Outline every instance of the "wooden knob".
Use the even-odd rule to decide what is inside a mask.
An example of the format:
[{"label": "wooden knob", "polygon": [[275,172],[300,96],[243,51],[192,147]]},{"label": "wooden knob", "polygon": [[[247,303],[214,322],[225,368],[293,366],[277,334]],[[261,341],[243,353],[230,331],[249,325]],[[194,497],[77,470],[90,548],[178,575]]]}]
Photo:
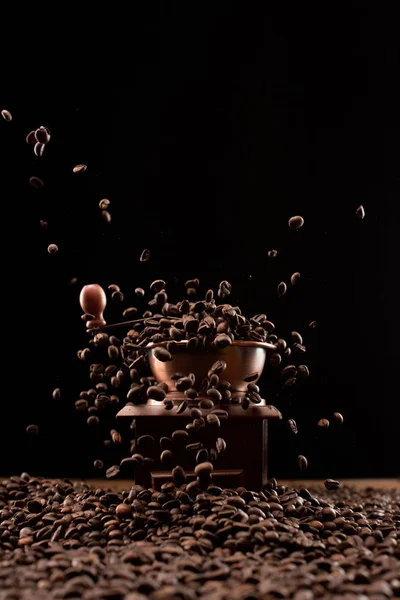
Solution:
[{"label": "wooden knob", "polygon": [[102,287],[97,284],[91,284],[83,287],[80,294],[80,304],[85,314],[92,316],[94,318],[87,322],[87,329],[105,326],[106,322],[103,317],[103,313],[106,307],[107,302],[106,295]]}]

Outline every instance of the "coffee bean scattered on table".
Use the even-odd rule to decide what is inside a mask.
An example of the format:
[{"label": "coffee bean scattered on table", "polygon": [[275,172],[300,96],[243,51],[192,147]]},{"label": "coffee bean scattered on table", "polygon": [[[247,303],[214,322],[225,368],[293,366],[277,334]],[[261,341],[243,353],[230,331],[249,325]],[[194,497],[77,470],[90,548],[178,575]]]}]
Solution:
[{"label": "coffee bean scattered on table", "polygon": [[[400,515],[400,489],[352,489],[345,486],[327,490],[323,486],[295,489],[270,479],[263,491],[251,491],[244,488],[224,489],[213,483],[201,490],[199,481],[183,481],[179,487],[169,481],[160,491],[133,485],[124,490],[113,489],[113,482],[109,481],[106,489],[79,482],[49,480],[24,474],[0,480],[0,597],[9,600],[55,600],[60,598],[150,600],[260,600],[278,598],[305,600],[312,598],[368,598],[380,600],[399,596],[400,557],[397,541]],[[197,478],[209,478],[213,467],[202,464]]]}]

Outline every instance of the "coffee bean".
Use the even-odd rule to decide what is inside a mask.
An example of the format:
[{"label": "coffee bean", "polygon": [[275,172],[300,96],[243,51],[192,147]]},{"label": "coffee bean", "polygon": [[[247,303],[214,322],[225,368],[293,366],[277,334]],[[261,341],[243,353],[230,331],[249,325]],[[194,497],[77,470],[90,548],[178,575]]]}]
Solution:
[{"label": "coffee bean", "polygon": [[98,459],[96,459],[95,461],[94,459],[93,465],[96,470],[101,471],[104,469],[104,464],[102,460]]},{"label": "coffee bean", "polygon": [[188,404],[186,400],[183,400],[177,407],[176,412],[177,414],[181,414],[185,412],[188,406]]},{"label": "coffee bean", "polygon": [[308,462],[305,456],[301,455],[299,455],[298,458],[298,464],[300,471],[304,472],[305,471],[307,470],[308,466]]},{"label": "coffee bean", "polygon": [[162,464],[166,465],[171,463],[173,456],[171,451],[167,449],[165,450],[163,450],[160,455],[160,460]]},{"label": "coffee bean", "polygon": [[198,395],[197,390],[193,388],[190,388],[184,392],[185,396],[189,399],[196,399]]},{"label": "coffee bean", "polygon": [[289,419],[287,422],[287,426],[291,433],[296,434],[298,433],[298,430],[296,422],[294,419]]},{"label": "coffee bean", "polygon": [[47,249],[49,254],[53,255],[57,253],[59,249],[57,245],[55,244],[50,244]]},{"label": "coffee bean", "polygon": [[204,463],[197,464],[194,470],[194,471],[196,475],[204,474],[211,474],[213,471],[213,465],[209,462],[202,462]]},{"label": "coffee bean", "polygon": [[162,362],[166,362],[172,360],[172,357],[170,353],[166,348],[162,347],[156,347],[153,351],[153,353],[156,359]]},{"label": "coffee bean", "polygon": [[113,429],[110,433],[112,441],[115,445],[121,445],[122,443],[122,437],[120,433],[117,430]]},{"label": "coffee bean", "polygon": [[254,383],[249,383],[247,387],[247,391],[250,392],[260,393],[260,389],[258,385]]},{"label": "coffee bean", "polygon": [[42,126],[40,127],[35,132],[35,137],[36,141],[42,144],[47,144],[50,140],[50,135],[48,131]]},{"label": "coffee bean", "polygon": [[178,443],[183,443],[188,441],[189,435],[186,430],[175,430],[172,435],[172,438],[173,442]]},{"label": "coffee bean", "polygon": [[334,490],[340,487],[340,482],[332,479],[326,479],[324,483],[326,489],[330,490]]},{"label": "coffee bean", "polygon": [[106,210],[102,210],[101,213],[103,219],[106,223],[110,223],[112,219],[110,212]]},{"label": "coffee bean", "polygon": [[220,420],[216,414],[210,413],[209,413],[206,418],[207,422],[209,425],[219,427],[220,425]]},{"label": "coffee bean", "polygon": [[273,366],[277,366],[281,363],[282,359],[282,357],[277,353],[272,353],[269,357],[269,363]]},{"label": "coffee bean", "polygon": [[168,399],[165,399],[164,402],[164,406],[166,410],[172,410],[174,408],[174,404],[172,400]]},{"label": "coffee bean", "polygon": [[220,454],[226,450],[226,443],[224,439],[222,438],[217,438],[216,443],[216,449],[218,453],[219,454]]},{"label": "coffee bean", "polygon": [[296,366],[292,365],[288,365],[282,369],[282,376],[286,378],[291,378],[296,377],[297,373],[298,373],[298,369]]},{"label": "coffee bean", "polygon": [[148,262],[148,261],[150,258],[150,250],[146,249],[144,249],[141,254],[140,257],[140,262]]},{"label": "coffee bean", "polygon": [[305,365],[299,365],[298,368],[298,375],[302,377],[308,377],[309,375],[309,370],[307,366]]},{"label": "coffee bean", "polygon": [[247,383],[255,382],[259,377],[259,373],[257,372],[255,372],[250,374],[245,377],[244,376],[244,381]]},{"label": "coffee bean", "polygon": [[192,418],[195,419],[199,419],[203,416],[202,415],[201,411],[197,408],[192,408],[190,413]]},{"label": "coffee bean", "polygon": [[191,388],[192,388],[193,383],[191,378],[189,377],[183,377],[176,382],[175,386],[177,391],[183,392]]},{"label": "coffee bean", "polygon": [[84,412],[88,410],[88,401],[85,399],[80,399],[75,402],[75,408],[77,411]]},{"label": "coffee bean", "polygon": [[277,256],[278,252],[276,249],[271,249],[273,250],[268,251],[268,257],[271,258],[275,258]]},{"label": "coffee bean", "polygon": [[1,114],[5,121],[9,122],[12,121],[12,115],[8,110],[4,109],[1,112]]},{"label": "coffee bean", "polygon": [[33,188],[38,189],[40,189],[44,187],[44,183],[43,180],[38,177],[34,176],[33,176],[29,178],[29,183]]},{"label": "coffee bean", "polygon": [[292,343],[296,343],[303,344],[303,339],[300,333],[296,332],[297,331],[292,331],[291,333],[291,337]]},{"label": "coffee bean", "polygon": [[322,428],[326,428],[329,427],[329,420],[325,418],[323,418],[318,421],[318,426]]},{"label": "coffee bean", "polygon": [[37,425],[33,424],[31,424],[26,427],[26,433],[31,436],[35,436],[39,433],[39,429]]},{"label": "coffee bean", "polygon": [[338,412],[334,412],[333,415],[334,420],[340,424],[342,424],[344,420],[343,416]]},{"label": "coffee bean", "polygon": [[107,210],[110,205],[110,200],[105,198],[101,200],[100,200],[99,204],[99,208],[102,210]]},{"label": "coffee bean", "polygon": [[35,131],[33,130],[29,132],[29,133],[26,137],[26,141],[28,144],[33,145],[35,144],[37,140],[36,141]]},{"label": "coffee bean", "polygon": [[297,378],[295,377],[288,377],[284,383],[285,388],[286,387],[290,387],[294,385],[297,382]]},{"label": "coffee bean", "polygon": [[306,351],[306,347],[303,345],[298,343],[294,343],[293,346],[293,350],[297,352],[298,354],[305,353]]},{"label": "coffee bean", "polygon": [[365,211],[363,206],[361,205],[357,208],[356,213],[356,217],[361,220],[364,219],[365,215]]},{"label": "coffee bean", "polygon": [[61,392],[60,388],[57,388],[53,390],[52,395],[53,399],[57,401],[59,401],[61,398]]},{"label": "coffee bean", "polygon": [[73,167],[73,173],[84,173],[87,169],[87,165],[83,164],[79,164]]},{"label": "coffee bean", "polygon": [[186,476],[185,472],[182,467],[178,465],[172,471],[172,476],[174,481],[177,486],[181,486],[186,480]]},{"label": "coffee bean", "polygon": [[87,420],[87,424],[90,426],[97,426],[99,423],[99,418],[95,415],[90,415]]},{"label": "coffee bean", "polygon": [[209,458],[209,454],[207,449],[203,448],[201,449],[200,449],[196,455],[196,464],[199,464],[203,462],[207,462]]},{"label": "coffee bean", "polygon": [[218,360],[212,366],[209,372],[211,377],[212,374],[220,375],[226,368],[226,363],[227,362]]},{"label": "coffee bean", "polygon": [[186,451],[191,452],[197,452],[203,448],[203,443],[201,442],[195,442],[186,445]]},{"label": "coffee bean", "polygon": [[294,216],[289,219],[288,224],[290,228],[295,230],[300,228],[304,225],[304,221],[303,217],[299,216]]},{"label": "coffee bean", "polygon": [[287,291],[287,287],[286,283],[282,281],[283,282],[280,282],[277,288],[277,291],[278,297],[282,297],[286,292]]},{"label": "coffee bean", "polygon": [[143,288],[137,287],[136,289],[135,287],[135,292],[136,296],[140,297],[144,297],[145,295],[145,290]]},{"label": "coffee bean", "polygon": [[109,479],[115,478],[119,476],[120,472],[120,468],[116,465],[109,467],[106,471],[106,478]]},{"label": "coffee bean", "polygon": [[292,286],[296,285],[300,279],[301,276],[299,272],[296,272],[292,274],[290,280]]},{"label": "coffee bean", "polygon": [[317,327],[317,321],[311,321],[309,324],[309,328],[314,329]]}]

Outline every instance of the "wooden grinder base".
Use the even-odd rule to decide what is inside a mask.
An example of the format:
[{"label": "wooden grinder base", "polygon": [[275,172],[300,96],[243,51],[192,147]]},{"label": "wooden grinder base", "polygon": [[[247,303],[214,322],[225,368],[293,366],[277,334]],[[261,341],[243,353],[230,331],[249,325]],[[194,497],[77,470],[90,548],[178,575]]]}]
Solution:
[{"label": "wooden grinder base", "polygon": [[[268,419],[280,419],[282,414],[272,405],[252,405],[245,411],[238,405],[220,406],[228,412],[229,418],[221,420],[221,427],[217,428],[206,427],[193,438],[188,439],[186,444],[200,440],[204,442],[205,447],[211,447],[212,442],[219,436],[225,440],[227,445],[226,451],[220,454],[214,465],[213,482],[222,488],[235,488],[241,486],[254,490],[260,490],[267,481],[267,459]],[[171,480],[171,469],[161,463],[159,458],[160,453],[159,440],[162,436],[170,437],[175,430],[184,428],[193,420],[190,416],[190,409],[198,405],[198,400],[192,402],[183,414],[177,415],[175,410],[180,400],[174,400],[175,407],[168,412],[162,403],[151,401],[144,405],[127,406],[118,413],[118,418],[136,419],[135,437],[137,441],[142,435],[151,434],[156,439],[156,447],[153,454],[148,455],[156,461],[150,469],[137,466],[135,472],[135,483],[158,490],[162,484]],[[186,451],[184,443],[181,449],[177,448],[172,466],[179,463],[185,470],[188,481],[195,478],[193,471],[196,453]],[[201,410],[204,415],[211,411]]]}]

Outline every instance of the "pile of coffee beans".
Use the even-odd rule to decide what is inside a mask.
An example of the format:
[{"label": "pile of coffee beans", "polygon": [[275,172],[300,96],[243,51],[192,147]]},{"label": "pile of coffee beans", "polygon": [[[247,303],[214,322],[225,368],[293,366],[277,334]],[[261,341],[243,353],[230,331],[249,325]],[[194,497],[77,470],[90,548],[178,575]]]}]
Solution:
[{"label": "pile of coffee beans", "polygon": [[24,473],[0,482],[0,599],[5,600],[81,598],[85,599],[170,600],[262,600],[280,598],[303,600],[315,598],[350,598],[382,600],[400,595],[400,550],[398,543],[400,528],[400,489],[387,490],[315,489],[294,489],[270,480],[262,491],[222,489],[214,484],[200,492],[183,484],[167,483],[158,491],[134,485],[127,491],[97,489],[86,484],[36,478]]}]

